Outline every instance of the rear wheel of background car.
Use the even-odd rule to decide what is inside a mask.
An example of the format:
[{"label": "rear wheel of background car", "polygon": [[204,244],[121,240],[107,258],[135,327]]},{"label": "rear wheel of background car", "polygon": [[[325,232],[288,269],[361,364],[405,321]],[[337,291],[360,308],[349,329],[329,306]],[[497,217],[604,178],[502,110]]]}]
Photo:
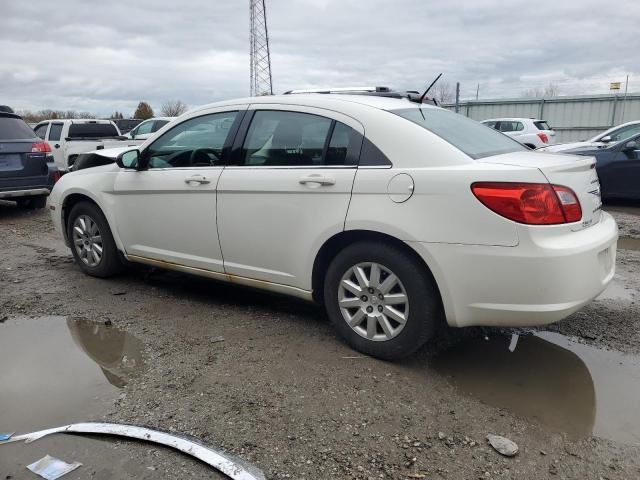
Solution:
[{"label": "rear wheel of background car", "polygon": [[18,207],[22,208],[31,209],[40,209],[45,207],[46,203],[46,196],[34,196],[30,197],[22,198],[16,201]]},{"label": "rear wheel of background car", "polygon": [[366,354],[386,360],[394,360],[412,354],[432,338],[443,317],[439,294],[432,278],[422,263],[398,247],[380,242],[361,242],[349,246],[339,253],[330,264],[325,278],[324,299],[329,317],[340,335],[355,349]]},{"label": "rear wheel of background car", "polygon": [[80,202],[73,207],[68,217],[67,234],[73,255],[77,263],[84,272],[90,275],[98,277],[108,277],[120,272],[124,267],[108,224],[103,214],[95,204],[87,202]]}]

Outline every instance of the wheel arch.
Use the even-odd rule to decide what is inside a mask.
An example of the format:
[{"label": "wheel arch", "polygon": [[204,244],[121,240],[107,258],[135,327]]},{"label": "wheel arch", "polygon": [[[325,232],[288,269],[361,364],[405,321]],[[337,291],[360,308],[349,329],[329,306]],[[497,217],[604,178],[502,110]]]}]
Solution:
[{"label": "wheel arch", "polygon": [[435,287],[442,305],[442,295],[439,284],[435,277],[432,269],[418,252],[407,243],[399,239],[388,234],[369,230],[347,230],[338,233],[329,238],[322,246],[319,250],[314,260],[312,272],[312,290],[313,300],[319,304],[323,304],[324,288],[324,282],[327,270],[332,259],[343,249],[349,245],[363,241],[375,241],[382,242],[393,245],[411,256],[424,267]]},{"label": "wheel arch", "polygon": [[74,206],[83,201],[93,204],[102,212],[108,224],[117,247],[122,252],[122,246],[111,221],[108,215],[96,199],[84,192],[73,192],[64,197],[62,204],[62,228],[65,242],[69,247],[69,240],[67,236],[67,226],[70,213]]}]

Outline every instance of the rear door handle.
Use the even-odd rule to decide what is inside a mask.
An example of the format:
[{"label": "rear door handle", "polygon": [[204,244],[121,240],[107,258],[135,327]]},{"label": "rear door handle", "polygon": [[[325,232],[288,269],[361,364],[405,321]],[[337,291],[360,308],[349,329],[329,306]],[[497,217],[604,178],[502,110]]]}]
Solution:
[{"label": "rear door handle", "polygon": [[210,180],[206,177],[202,175],[194,175],[189,177],[185,178],[185,183],[190,184],[190,183],[209,184]]},{"label": "rear door handle", "polygon": [[309,174],[311,175],[306,175],[300,178],[299,183],[304,185],[305,184],[316,184],[325,186],[334,185],[336,183],[334,178],[320,174]]}]

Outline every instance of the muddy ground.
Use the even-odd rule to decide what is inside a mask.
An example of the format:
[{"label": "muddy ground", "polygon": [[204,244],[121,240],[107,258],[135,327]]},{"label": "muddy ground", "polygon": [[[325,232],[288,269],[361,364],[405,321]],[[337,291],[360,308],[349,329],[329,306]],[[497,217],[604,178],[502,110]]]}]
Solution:
[{"label": "muddy ground", "polygon": [[[0,430],[25,432],[81,421],[127,422],[193,435],[208,444],[234,454],[262,469],[267,478],[318,479],[480,479],[497,478],[640,479],[640,304],[640,252],[634,239],[640,239],[640,207],[621,205],[610,206],[627,240],[618,254],[615,284],[599,299],[564,321],[541,332],[480,330],[453,332],[446,344],[398,363],[386,363],[355,353],[336,338],[322,310],[305,303],[175,273],[139,268],[107,281],[82,275],[43,211],[28,212],[0,203],[0,380]],[[59,435],[30,444],[0,445],[0,479],[36,478],[23,467],[47,454],[85,465],[63,478],[221,478],[201,463],[157,446],[118,439]],[[520,450],[515,458],[500,457],[484,440],[488,433],[503,435],[518,443]],[[53,367],[80,363],[80,356],[92,365],[85,375]],[[15,339],[3,347],[2,337]]]}]

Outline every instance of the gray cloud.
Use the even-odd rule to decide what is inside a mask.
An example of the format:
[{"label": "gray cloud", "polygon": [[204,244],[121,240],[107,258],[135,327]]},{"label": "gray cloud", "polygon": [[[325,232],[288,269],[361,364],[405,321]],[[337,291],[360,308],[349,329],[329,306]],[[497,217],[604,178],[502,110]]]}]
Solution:
[{"label": "gray cloud", "polygon": [[[562,94],[607,93],[609,81],[623,81],[628,72],[631,76],[630,90],[640,90],[640,59],[636,35],[640,3],[634,0],[622,0],[611,6],[594,0],[573,1],[477,0],[438,2],[419,0],[267,0],[268,16],[275,90],[331,85],[380,84],[416,89],[422,88],[441,70],[449,82],[461,81],[463,96],[473,96],[479,82],[481,97],[518,96],[525,90],[557,82]],[[2,27],[0,31],[0,101],[20,109],[49,108],[87,110],[104,115],[118,109],[130,114],[139,100],[147,100],[156,108],[167,99],[180,99],[192,106],[249,94],[248,1],[185,0],[181,2],[153,0],[95,2],[83,0],[37,1],[0,0]]]}]

